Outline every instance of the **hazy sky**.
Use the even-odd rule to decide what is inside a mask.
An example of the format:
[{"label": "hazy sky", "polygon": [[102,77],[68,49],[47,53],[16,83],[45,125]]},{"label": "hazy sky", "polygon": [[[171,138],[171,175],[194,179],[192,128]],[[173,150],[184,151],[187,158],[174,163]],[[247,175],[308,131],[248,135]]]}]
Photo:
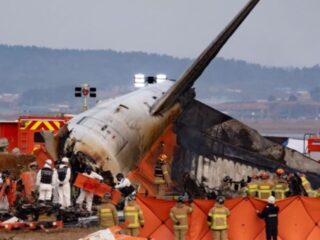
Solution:
[{"label": "hazy sky", "polygon": [[[55,48],[90,49],[111,49],[119,51],[141,51],[151,53],[167,54],[172,56],[194,58],[203,50],[229,21],[245,4],[248,0],[116,0],[112,1],[106,0],[0,0],[0,44],[19,45],[31,45]],[[222,50],[219,55],[226,58],[242,59],[251,62],[274,66],[312,66],[320,63],[320,0],[261,0],[256,8]]]}]

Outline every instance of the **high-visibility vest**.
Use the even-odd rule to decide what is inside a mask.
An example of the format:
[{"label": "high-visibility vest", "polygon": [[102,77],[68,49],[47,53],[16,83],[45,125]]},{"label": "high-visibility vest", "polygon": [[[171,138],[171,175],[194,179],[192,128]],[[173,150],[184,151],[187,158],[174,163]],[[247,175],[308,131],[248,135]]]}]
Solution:
[{"label": "high-visibility vest", "polygon": [[255,197],[256,197],[256,196],[258,189],[258,184],[256,183],[248,183],[247,188],[247,190],[248,196]]},{"label": "high-visibility vest", "polygon": [[287,188],[286,184],[282,183],[277,183],[274,187],[273,191],[274,189],[275,198],[278,199],[284,199],[286,196],[286,192],[288,192],[288,188]]},{"label": "high-visibility vest", "polygon": [[108,208],[103,208],[99,210],[99,218],[100,226],[106,228],[108,228],[112,226],[114,226],[117,224],[114,222],[114,218],[112,209]]},{"label": "high-visibility vest", "polygon": [[164,183],[170,184],[172,181],[170,176],[168,167],[168,163],[164,161],[159,160],[156,162],[154,174],[155,178],[155,184],[166,184]]},{"label": "high-visibility vest", "polygon": [[142,214],[141,210],[135,206],[126,206],[124,209],[125,222],[126,220],[128,223],[127,227],[130,228],[138,228],[142,225],[139,224],[143,224],[143,221],[139,219],[141,214]]},{"label": "high-visibility vest", "polygon": [[272,193],[270,185],[265,183],[266,184],[262,183],[258,186],[258,198],[261,199],[268,199],[269,195],[270,197]]},{"label": "high-visibility vest", "polygon": [[[188,229],[188,213],[189,215],[192,211],[192,208],[185,205],[181,207],[173,207],[170,212],[170,217],[174,223],[174,230],[184,230]],[[179,221],[179,225],[178,223]]]},{"label": "high-visibility vest", "polygon": [[316,197],[316,193],[312,188],[310,183],[305,176],[302,176],[302,178],[301,176],[302,184],[304,188],[308,194],[309,197]]},{"label": "high-visibility vest", "polygon": [[228,212],[224,207],[214,207],[209,213],[210,218],[211,216],[211,221],[210,228],[213,230],[224,230],[228,228],[227,220]]}]

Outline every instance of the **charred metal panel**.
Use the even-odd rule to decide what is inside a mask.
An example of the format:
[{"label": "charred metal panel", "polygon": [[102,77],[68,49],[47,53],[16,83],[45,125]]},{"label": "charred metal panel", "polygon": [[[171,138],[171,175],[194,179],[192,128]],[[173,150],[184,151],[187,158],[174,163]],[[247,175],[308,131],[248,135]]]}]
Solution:
[{"label": "charred metal panel", "polygon": [[[173,176],[178,176],[178,181],[181,180],[181,172],[190,172],[195,171],[196,166],[192,163],[193,159],[202,156],[212,161],[216,161],[218,157],[255,168],[263,169],[272,172],[280,166],[288,171],[301,171],[301,169],[293,168],[287,164],[288,158],[287,149],[282,146],[263,137],[255,130],[236,120],[195,100],[194,99],[185,109],[175,123],[174,130],[177,135],[177,140],[178,146],[173,164]],[[293,150],[289,150],[294,152],[294,155],[299,157],[299,161],[305,161],[307,166],[303,170],[303,172],[313,171],[313,162],[308,158]],[[316,172],[308,174],[315,186],[320,186],[320,175]]]}]

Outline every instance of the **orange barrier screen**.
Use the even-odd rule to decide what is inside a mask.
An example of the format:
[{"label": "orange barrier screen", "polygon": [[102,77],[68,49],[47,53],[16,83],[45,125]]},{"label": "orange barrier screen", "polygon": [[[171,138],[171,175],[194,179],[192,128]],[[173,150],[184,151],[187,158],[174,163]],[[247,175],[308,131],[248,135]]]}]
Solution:
[{"label": "orange barrier screen", "polygon": [[[279,240],[320,240],[320,198],[292,197],[276,202],[280,209],[279,218]],[[228,220],[229,228],[228,230],[229,240],[265,240],[265,221],[257,217],[256,210],[262,210],[266,203],[265,201],[251,198],[235,198],[237,199],[227,200],[224,204],[231,210],[231,214]],[[175,201],[168,201],[139,196],[138,201],[144,214],[145,220],[145,226],[141,231],[141,237],[151,237],[156,240],[168,240],[173,239],[173,231],[172,222],[169,217],[170,208],[175,205]],[[206,200],[195,200],[193,203],[194,208],[189,221],[190,225],[188,233],[188,240],[212,240],[212,234],[207,225],[207,214],[210,208],[214,205],[214,201]]]},{"label": "orange barrier screen", "polygon": [[121,197],[121,193],[119,191],[112,189],[112,187],[104,183],[100,183],[100,181],[92,178],[90,178],[80,173],[77,176],[75,183],[74,181],[74,186],[85,190],[89,192],[91,192],[100,197],[103,197],[105,193],[109,192],[112,193],[112,202],[116,204],[117,203],[118,203]]},{"label": "orange barrier screen", "polygon": [[139,193],[149,192],[148,193],[149,196],[156,196],[156,187],[154,183],[154,167],[158,157],[162,152],[168,156],[168,161],[170,165],[173,158],[174,148],[176,145],[176,136],[172,129],[172,125],[169,125],[164,132],[151,147],[149,151],[144,156],[135,170],[129,172],[128,176],[132,183],[136,183],[139,187]]}]

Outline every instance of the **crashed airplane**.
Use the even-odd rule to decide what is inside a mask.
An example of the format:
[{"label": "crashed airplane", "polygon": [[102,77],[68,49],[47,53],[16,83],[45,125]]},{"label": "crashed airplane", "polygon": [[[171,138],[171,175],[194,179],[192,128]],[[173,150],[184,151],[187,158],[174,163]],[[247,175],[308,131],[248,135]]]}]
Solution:
[{"label": "crashed airplane", "polygon": [[234,179],[239,180],[251,174],[253,170],[261,170],[274,171],[278,166],[290,171],[304,172],[316,188],[320,186],[320,165],[309,158],[291,149],[284,147],[261,136],[257,131],[234,119],[194,99],[195,93],[192,87],[195,82],[210,63],[217,55],[223,46],[257,4],[260,0],[251,0],[201,54],[177,81],[165,80],[158,82],[146,84],[146,87],[137,90],[125,95],[103,101],[92,108],[72,118],[67,125],[62,128],[56,136],[49,133],[44,133],[47,149],[53,159],[57,160],[63,156],[71,156],[73,169],[77,169],[82,164],[90,164],[104,170],[109,170],[114,174],[120,172],[127,173],[135,168],[169,125],[176,136],[177,142],[172,163],[172,175],[178,184],[181,184],[184,173],[189,173],[198,178],[198,180],[207,179],[209,186],[213,187],[218,185],[223,176],[228,175]]}]

